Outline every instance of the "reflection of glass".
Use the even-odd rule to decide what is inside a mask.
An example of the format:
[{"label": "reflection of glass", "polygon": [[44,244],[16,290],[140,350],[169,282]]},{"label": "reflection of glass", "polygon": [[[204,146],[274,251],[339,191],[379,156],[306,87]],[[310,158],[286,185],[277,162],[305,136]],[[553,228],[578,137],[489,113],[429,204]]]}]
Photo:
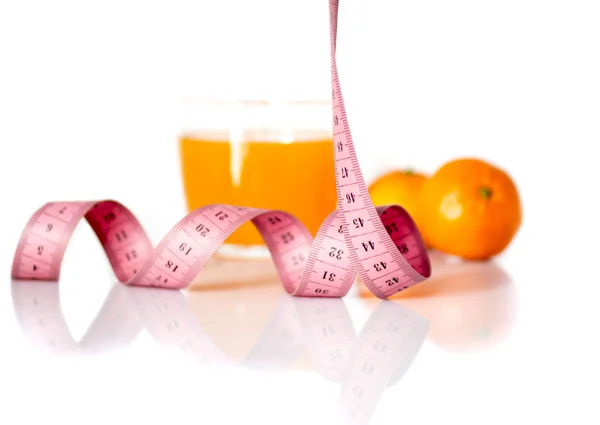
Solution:
[{"label": "reflection of glass", "polygon": [[[496,344],[507,336],[516,318],[517,308],[517,297],[515,285],[510,275],[495,262],[456,261],[438,253],[431,253],[433,275],[430,279],[394,296],[409,308],[428,318],[431,323],[429,338],[440,346],[449,351],[469,351],[486,349]],[[376,304],[376,300],[369,300],[369,293],[361,287],[361,294],[366,302]]]},{"label": "reflection of glass", "polygon": [[[332,141],[331,101],[278,102],[252,101],[215,101],[187,100],[183,103],[184,122],[179,142],[183,181],[188,209],[192,210],[208,204],[221,203],[271,209],[281,209],[296,215],[314,235],[325,218],[335,207],[336,199]],[[262,239],[252,224],[247,223],[228,238],[224,247],[219,250],[219,254],[249,254],[253,252],[265,252]]]},{"label": "reflection of glass", "polygon": [[[16,314],[25,334],[52,351],[64,354],[102,350],[105,346],[125,345],[133,340],[143,324],[161,347],[204,365],[239,366],[270,370],[296,368],[304,350],[313,367],[328,380],[341,384],[339,403],[344,423],[367,424],[385,388],[397,383],[416,356],[427,333],[428,321],[397,303],[385,300],[379,303],[358,336],[342,299],[326,299],[294,298],[274,290],[269,286],[233,294],[229,291],[187,293],[190,299],[181,291],[151,288],[130,287],[119,284],[115,285],[90,329],[79,343],[73,342],[61,311],[56,284],[14,282],[13,287],[13,302]],[[223,347],[212,338],[224,334],[228,341],[243,341],[238,348],[232,343]],[[214,302],[214,294],[223,296],[221,302]],[[225,302],[224,294],[229,294],[229,303]],[[231,316],[239,317],[228,321]]]}]

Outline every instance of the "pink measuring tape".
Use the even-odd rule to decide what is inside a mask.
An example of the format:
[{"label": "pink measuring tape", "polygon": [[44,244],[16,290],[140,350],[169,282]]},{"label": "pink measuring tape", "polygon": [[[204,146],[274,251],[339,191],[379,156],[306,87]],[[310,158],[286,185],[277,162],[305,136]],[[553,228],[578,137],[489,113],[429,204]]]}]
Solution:
[{"label": "pink measuring tape", "polygon": [[44,205],[29,220],[18,244],[13,262],[12,275],[14,279],[58,280],[61,262],[70,236],[81,219],[85,217],[97,235],[120,282],[138,286],[172,288],[184,288],[188,286],[213,254],[229,235],[250,219],[257,228],[271,253],[283,285],[288,293],[297,296],[324,297],[342,297],[351,289],[357,273],[373,294],[380,298],[386,298],[430,277],[431,269],[428,253],[416,225],[408,213],[398,205],[374,207],[361,172],[352,139],[341,92],[335,58],[339,0],[331,0],[330,6],[331,60],[333,108],[333,137],[338,208],[325,219],[315,238],[298,219],[286,212],[225,205],[211,205],[199,208],[182,219],[164,238],[155,249],[134,215],[122,205],[114,201],[54,202]]}]

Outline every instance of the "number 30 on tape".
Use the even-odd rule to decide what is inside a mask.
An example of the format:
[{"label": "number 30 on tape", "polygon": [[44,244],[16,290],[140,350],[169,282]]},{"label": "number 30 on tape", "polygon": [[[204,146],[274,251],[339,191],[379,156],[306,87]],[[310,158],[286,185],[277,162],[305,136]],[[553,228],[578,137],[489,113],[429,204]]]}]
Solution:
[{"label": "number 30 on tape", "polygon": [[327,217],[314,237],[298,219],[286,212],[225,205],[209,205],[195,210],[181,220],[154,249],[134,214],[116,201],[52,202],[41,207],[27,223],[17,247],[11,275],[16,279],[58,280],[61,262],[70,236],[81,219],[85,218],[94,230],[102,245],[119,281],[131,285],[170,288],[184,288],[188,286],[213,254],[232,232],[249,220],[256,226],[271,253],[283,285],[288,293],[296,296],[343,297],[354,283],[357,273],[372,293],[383,299],[430,277],[431,268],[427,250],[412,218],[402,207],[396,205],[376,207],[372,204],[355,152],[339,83],[335,57],[337,28],[338,0],[331,0],[330,5],[331,56],[333,111],[333,143],[338,201],[338,208]]}]

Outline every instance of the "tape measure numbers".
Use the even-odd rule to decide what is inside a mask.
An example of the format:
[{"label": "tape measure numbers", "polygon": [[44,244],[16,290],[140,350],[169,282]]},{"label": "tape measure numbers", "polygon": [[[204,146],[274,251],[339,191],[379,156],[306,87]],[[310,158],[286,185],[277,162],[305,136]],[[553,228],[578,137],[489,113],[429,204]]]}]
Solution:
[{"label": "tape measure numbers", "polygon": [[336,42],[338,7],[339,0],[332,0],[330,6],[331,55],[333,110],[333,138],[338,208],[325,219],[315,238],[297,218],[287,212],[226,205],[211,205],[199,208],[182,219],[164,238],[155,249],[134,215],[120,203],[111,200],[88,202],[52,202],[41,207],[27,223],[17,247],[13,263],[12,276],[16,279],[58,280],[61,262],[69,239],[79,221],[84,217],[96,233],[120,282],[138,286],[172,288],[184,288],[188,286],[213,254],[235,230],[249,220],[256,226],[271,253],[283,285],[287,292],[296,296],[325,297],[342,297],[350,290],[357,273],[372,293],[382,299],[429,278],[431,269],[428,253],[414,221],[402,207],[396,205],[375,207],[372,202],[359,166],[346,114],[336,66]]}]

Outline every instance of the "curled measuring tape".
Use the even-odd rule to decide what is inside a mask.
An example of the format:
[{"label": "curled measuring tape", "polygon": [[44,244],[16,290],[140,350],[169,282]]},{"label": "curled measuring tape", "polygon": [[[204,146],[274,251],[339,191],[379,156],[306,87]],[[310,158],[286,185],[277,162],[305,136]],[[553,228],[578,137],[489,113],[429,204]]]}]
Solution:
[{"label": "curled measuring tape", "polygon": [[154,249],[135,216],[122,205],[114,201],[84,202],[55,202],[46,204],[34,214],[24,229],[14,257],[12,275],[16,279],[58,280],[61,261],[70,236],[80,220],[85,217],[100,240],[119,281],[132,285],[183,289],[189,285],[211,256],[233,231],[248,221],[252,221],[259,231],[272,255],[280,277],[287,292],[296,296],[341,297],[349,291],[357,274],[373,294],[380,298],[386,298],[429,277],[431,269],[427,250],[412,217],[398,205],[374,207],[359,166],[344,106],[336,65],[336,48],[338,0],[331,0],[330,5],[331,59],[333,110],[333,138],[338,208],[326,218],[314,239],[302,223],[289,213],[226,205],[209,205],[193,211],[177,224]]}]

